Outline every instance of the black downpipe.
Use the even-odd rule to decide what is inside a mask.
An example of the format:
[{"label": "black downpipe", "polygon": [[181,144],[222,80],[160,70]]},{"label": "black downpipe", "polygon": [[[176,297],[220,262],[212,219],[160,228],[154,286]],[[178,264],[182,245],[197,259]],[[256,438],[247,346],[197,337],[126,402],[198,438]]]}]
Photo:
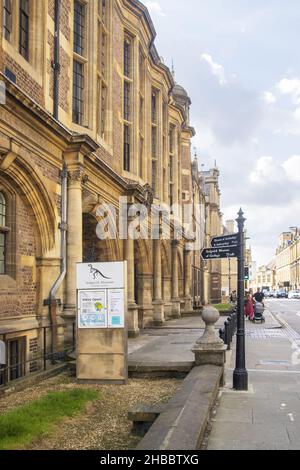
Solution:
[{"label": "black downpipe", "polygon": [[54,24],[55,22],[54,29],[55,29],[54,34],[54,62],[53,60],[52,65],[54,72],[53,96],[53,115],[56,120],[58,120],[59,96],[59,85],[60,63],[60,18],[61,4],[61,0],[55,0],[55,13]]}]

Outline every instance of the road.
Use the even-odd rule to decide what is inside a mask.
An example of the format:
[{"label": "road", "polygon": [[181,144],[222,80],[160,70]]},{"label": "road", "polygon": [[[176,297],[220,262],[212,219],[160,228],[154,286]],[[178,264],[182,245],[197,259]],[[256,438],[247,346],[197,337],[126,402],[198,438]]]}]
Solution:
[{"label": "road", "polygon": [[300,300],[280,299],[270,299],[266,301],[266,305],[273,314],[278,315],[294,330],[300,335]]}]

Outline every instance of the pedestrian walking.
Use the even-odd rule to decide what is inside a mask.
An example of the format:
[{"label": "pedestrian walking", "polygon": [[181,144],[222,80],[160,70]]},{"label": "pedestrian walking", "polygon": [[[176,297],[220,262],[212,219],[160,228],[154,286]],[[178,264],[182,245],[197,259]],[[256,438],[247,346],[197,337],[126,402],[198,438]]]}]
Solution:
[{"label": "pedestrian walking", "polygon": [[262,303],[264,306],[264,302],[265,296],[263,292],[262,293],[260,288],[258,288],[256,293],[255,293],[253,297],[255,302],[260,303]]},{"label": "pedestrian walking", "polygon": [[247,292],[246,294],[245,301],[245,305],[244,310],[246,318],[249,318],[251,321],[254,320],[254,311],[253,298],[250,292]]}]

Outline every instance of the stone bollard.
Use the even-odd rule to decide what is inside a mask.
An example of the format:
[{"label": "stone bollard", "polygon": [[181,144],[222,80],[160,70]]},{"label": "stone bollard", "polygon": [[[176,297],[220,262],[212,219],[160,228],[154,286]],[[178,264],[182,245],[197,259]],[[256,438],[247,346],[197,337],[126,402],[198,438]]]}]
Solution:
[{"label": "stone bollard", "polygon": [[224,367],[226,360],[226,353],[227,347],[224,343],[222,339],[217,336],[216,335],[215,329],[214,325],[218,320],[220,316],[218,310],[211,306],[207,306],[203,308],[202,318],[206,325],[204,334],[196,343],[192,350],[195,355],[195,365],[197,366],[210,364]]}]

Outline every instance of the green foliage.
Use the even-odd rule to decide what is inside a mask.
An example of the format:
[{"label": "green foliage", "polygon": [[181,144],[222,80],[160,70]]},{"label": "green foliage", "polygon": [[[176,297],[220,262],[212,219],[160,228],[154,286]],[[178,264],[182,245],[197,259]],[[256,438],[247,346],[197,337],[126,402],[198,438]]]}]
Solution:
[{"label": "green foliage", "polygon": [[89,389],[75,389],[66,391],[48,393],[45,397],[12,410],[5,414],[0,416],[0,450],[7,450],[18,449],[33,442],[35,439],[50,432],[55,425],[67,417],[72,417],[84,409],[86,403],[100,397],[97,391]]},{"label": "green foliage", "polygon": [[213,305],[217,310],[222,311],[232,311],[232,305],[228,304],[224,304],[226,303],[222,304],[219,304]]}]

